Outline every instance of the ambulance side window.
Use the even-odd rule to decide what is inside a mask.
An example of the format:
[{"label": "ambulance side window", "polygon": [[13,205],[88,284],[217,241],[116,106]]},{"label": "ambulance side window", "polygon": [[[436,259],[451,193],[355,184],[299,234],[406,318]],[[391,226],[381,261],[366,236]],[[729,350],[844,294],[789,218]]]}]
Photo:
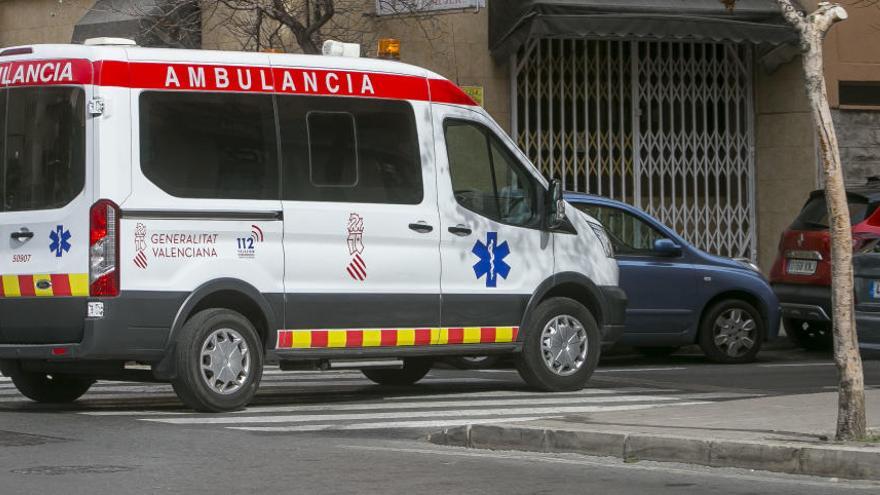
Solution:
[{"label": "ambulance side window", "polygon": [[277,97],[283,164],[283,199],[299,201],[345,202],[400,204],[421,204],[423,197],[422,165],[414,114],[411,105],[405,101],[286,95]]},{"label": "ambulance side window", "polygon": [[279,175],[274,113],[272,96],[266,95],[166,92],[144,92],[140,98],[140,145],[141,167],[145,176],[166,192],[177,197],[235,199],[279,199]]},{"label": "ambulance side window", "polygon": [[450,119],[445,122],[446,143],[451,180],[456,200],[463,207],[491,219],[515,226],[534,227],[540,224],[538,209],[538,190],[535,180],[490,130],[478,124],[461,120]]}]

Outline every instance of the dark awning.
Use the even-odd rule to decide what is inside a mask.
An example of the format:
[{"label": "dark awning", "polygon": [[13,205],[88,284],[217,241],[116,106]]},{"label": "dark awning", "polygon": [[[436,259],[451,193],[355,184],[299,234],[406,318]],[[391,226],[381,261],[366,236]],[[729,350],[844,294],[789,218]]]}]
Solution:
[{"label": "dark awning", "polygon": [[630,38],[727,41],[777,45],[796,41],[797,36],[793,29],[785,23],[777,3],[773,0],[738,0],[734,12],[730,14],[719,0],[505,0],[501,2],[496,0],[489,3],[490,26],[489,35],[491,51],[496,59],[505,60],[530,38]]},{"label": "dark awning", "polygon": [[134,39],[140,46],[163,46],[197,48],[200,44],[200,26],[194,25],[200,20],[195,7],[173,8],[173,0],[98,0],[95,4],[75,25],[72,39],[72,43],[81,43],[90,38],[105,37],[112,37]]}]

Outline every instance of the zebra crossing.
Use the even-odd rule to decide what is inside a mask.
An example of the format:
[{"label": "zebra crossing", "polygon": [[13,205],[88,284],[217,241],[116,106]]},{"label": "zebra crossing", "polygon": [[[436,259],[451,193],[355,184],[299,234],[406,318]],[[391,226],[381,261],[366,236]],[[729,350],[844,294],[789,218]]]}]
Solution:
[{"label": "zebra crossing", "polygon": [[[62,412],[95,418],[115,417],[171,427],[189,427],[216,428],[258,433],[294,433],[328,431],[392,430],[425,430],[469,424],[507,423],[590,413],[639,410],[673,406],[696,406],[716,401],[744,398],[743,393],[705,393],[671,389],[638,387],[590,388],[575,392],[548,394],[528,390],[513,371],[464,372],[433,370],[419,385],[412,387],[388,388],[375,385],[356,371],[322,372],[283,372],[276,370],[266,370],[260,392],[252,406],[240,411],[222,414],[195,413],[182,407],[169,385],[99,382],[73,407]],[[0,408],[38,407],[17,393],[7,377],[0,379]]]}]

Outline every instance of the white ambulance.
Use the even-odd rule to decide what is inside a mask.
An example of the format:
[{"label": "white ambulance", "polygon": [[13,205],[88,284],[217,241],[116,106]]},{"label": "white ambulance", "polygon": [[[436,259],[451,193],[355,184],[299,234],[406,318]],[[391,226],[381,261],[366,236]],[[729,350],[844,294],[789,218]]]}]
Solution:
[{"label": "white ambulance", "polygon": [[184,403],[199,411],[226,411],[243,407],[255,396],[265,363],[278,363],[282,369],[356,368],[381,385],[413,384],[425,375],[436,357],[513,353],[523,379],[540,390],[556,391],[582,388],[595,368],[602,344],[612,342],[622,331],[626,297],[618,287],[617,265],[602,226],[562,201],[559,184],[546,181],[498,125],[453,83],[429,71],[396,62],[358,58],[140,48],[125,40],[99,39],[80,45],[41,45],[0,50],[0,199],[0,369],[26,397],[43,402],[73,402],[98,379],[169,380]]}]

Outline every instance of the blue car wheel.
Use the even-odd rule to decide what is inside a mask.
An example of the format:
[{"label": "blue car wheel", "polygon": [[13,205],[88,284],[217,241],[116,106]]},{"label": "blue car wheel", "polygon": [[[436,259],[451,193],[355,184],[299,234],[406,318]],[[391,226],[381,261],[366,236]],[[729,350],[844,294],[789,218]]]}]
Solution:
[{"label": "blue car wheel", "polygon": [[742,300],[734,299],[728,299],[719,302],[710,307],[702,319],[699,338],[699,345],[709,359],[715,362],[725,364],[736,364],[750,362],[754,360],[762,345],[765,335],[765,326],[761,313],[752,305]]}]

